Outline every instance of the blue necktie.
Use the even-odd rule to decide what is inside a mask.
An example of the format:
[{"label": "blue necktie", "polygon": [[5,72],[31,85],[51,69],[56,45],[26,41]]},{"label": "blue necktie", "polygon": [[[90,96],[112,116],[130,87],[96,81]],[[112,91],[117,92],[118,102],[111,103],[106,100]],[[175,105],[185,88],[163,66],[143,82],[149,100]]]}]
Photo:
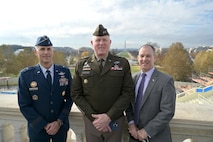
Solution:
[{"label": "blue necktie", "polygon": [[47,74],[47,77],[46,77],[48,84],[50,87],[51,89],[52,84],[52,80],[51,75],[49,70],[46,70]]},{"label": "blue necktie", "polygon": [[142,101],[143,93],[144,85],[146,74],[144,74],[146,73],[142,74],[142,77],[140,85],[138,91],[137,97],[135,102],[134,111],[134,119],[136,126],[138,124],[139,120],[140,105]]}]

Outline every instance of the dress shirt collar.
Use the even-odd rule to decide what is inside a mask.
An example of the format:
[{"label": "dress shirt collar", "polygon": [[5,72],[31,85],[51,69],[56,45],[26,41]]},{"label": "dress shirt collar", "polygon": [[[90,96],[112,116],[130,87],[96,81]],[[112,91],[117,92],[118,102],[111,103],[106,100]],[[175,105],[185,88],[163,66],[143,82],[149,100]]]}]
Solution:
[{"label": "dress shirt collar", "polygon": [[151,78],[152,75],[155,69],[155,67],[151,68],[149,71],[145,72],[141,71],[141,76],[144,72],[145,73],[147,78]]},{"label": "dress shirt collar", "polygon": [[49,70],[51,75],[52,77],[53,75],[53,71],[54,67],[53,63],[49,69],[47,69],[40,64],[39,65],[44,75],[46,76],[46,71]]}]

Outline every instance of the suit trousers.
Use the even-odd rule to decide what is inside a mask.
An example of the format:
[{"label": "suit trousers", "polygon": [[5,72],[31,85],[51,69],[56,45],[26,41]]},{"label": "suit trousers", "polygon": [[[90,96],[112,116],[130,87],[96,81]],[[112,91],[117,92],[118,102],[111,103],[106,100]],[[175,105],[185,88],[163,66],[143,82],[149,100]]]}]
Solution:
[{"label": "suit trousers", "polygon": [[86,141],[89,142],[121,142],[123,129],[123,125],[125,124],[124,121],[124,116],[123,116],[117,120],[116,121],[118,125],[118,127],[114,130],[111,131],[113,132],[101,132],[96,129],[93,125],[91,121],[85,116],[84,117],[85,129]]}]

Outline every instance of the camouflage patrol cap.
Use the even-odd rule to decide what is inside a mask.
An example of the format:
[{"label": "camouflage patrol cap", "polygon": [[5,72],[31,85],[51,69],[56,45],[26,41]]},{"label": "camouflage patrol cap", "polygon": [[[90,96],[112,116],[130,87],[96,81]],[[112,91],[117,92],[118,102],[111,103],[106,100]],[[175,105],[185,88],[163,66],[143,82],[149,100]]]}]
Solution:
[{"label": "camouflage patrol cap", "polygon": [[38,37],[36,42],[35,46],[52,46],[52,44],[49,38],[45,35],[43,36]]},{"label": "camouflage patrol cap", "polygon": [[107,36],[105,35],[109,36],[109,34],[106,28],[101,24],[100,23],[93,34],[95,36]]}]

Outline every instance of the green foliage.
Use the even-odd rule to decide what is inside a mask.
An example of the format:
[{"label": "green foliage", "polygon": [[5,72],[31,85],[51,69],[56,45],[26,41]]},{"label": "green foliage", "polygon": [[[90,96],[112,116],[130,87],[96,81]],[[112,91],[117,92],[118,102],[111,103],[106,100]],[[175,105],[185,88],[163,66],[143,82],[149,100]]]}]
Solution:
[{"label": "green foliage", "polygon": [[72,76],[74,75],[75,67],[70,67],[70,71]]},{"label": "green foliage", "polygon": [[54,54],[53,58],[53,62],[56,64],[67,66],[67,62],[65,53],[61,51],[55,51]]},{"label": "green foliage", "polygon": [[117,54],[117,55],[121,57],[123,57],[127,59],[130,58],[129,53],[126,51],[124,51]]},{"label": "green foliage", "polygon": [[[191,77],[192,69],[192,65],[187,52],[184,48],[182,44],[183,43],[177,42],[171,45],[168,50],[166,54],[160,55],[162,54],[157,54],[157,65],[161,66],[156,68],[171,75],[175,80],[180,81],[184,81],[188,80],[189,77]],[[24,50],[17,55],[14,55],[13,50],[10,46],[5,45],[1,45],[0,48],[0,76],[16,76],[19,74],[20,70],[28,66],[32,66],[36,64],[37,64],[38,60],[36,56],[34,55],[32,47],[25,47]],[[198,73],[207,73],[210,69],[212,72],[213,68],[213,52],[208,51],[202,51],[195,55],[194,63],[193,64],[193,69]],[[61,51],[54,51],[54,57],[53,59],[54,63],[63,65],[68,66],[67,61],[65,53]],[[117,55],[127,58],[132,58],[130,54],[126,51],[122,51]],[[140,66],[137,66],[133,65],[132,67],[131,65],[131,71],[133,75],[136,71],[140,71]],[[73,64],[77,61],[75,56],[70,57],[69,64]],[[72,74],[73,76],[74,71],[74,67],[70,68]],[[115,50],[111,52],[115,55]],[[88,54],[87,52],[84,53]]]},{"label": "green foliage", "polygon": [[10,74],[14,74],[14,73],[16,69],[14,62],[16,59],[15,60],[15,55],[13,53],[12,49],[6,45],[2,45],[1,47],[0,45],[0,52],[1,50],[0,54],[1,52],[0,57],[0,63],[1,67],[0,69],[2,76],[8,76]]},{"label": "green foliage", "polygon": [[[1,76],[13,76],[13,75],[17,76],[22,69],[26,67],[36,65],[38,62],[38,60],[34,53],[32,48],[30,47],[25,47],[23,52],[22,50],[18,55],[14,55],[14,54],[10,47],[6,46],[7,45],[3,45],[1,46],[0,47],[0,68]],[[53,59],[54,63],[67,66],[67,63],[65,53],[60,51],[56,51],[55,50]]]},{"label": "green foliage", "polygon": [[133,74],[141,70],[141,68],[138,64],[138,66],[133,65],[135,66],[130,66],[131,70],[132,75]]},{"label": "green foliage", "polygon": [[202,72],[203,73],[209,73],[207,72],[211,69],[213,69],[213,52],[211,51],[200,51],[195,57],[193,66],[195,71],[197,72],[195,73],[199,73],[198,74]]},{"label": "green foliage", "polygon": [[14,74],[18,74],[20,70],[24,69],[22,68],[26,68],[26,67],[35,65],[37,62],[38,61],[36,56],[34,54],[32,48],[28,47],[30,48],[25,48],[24,51],[20,52],[16,57],[16,59],[17,60],[13,61],[16,67],[16,72],[14,72]]},{"label": "green foliage", "polygon": [[172,44],[165,55],[164,60],[163,58],[162,68],[163,66],[163,71],[171,75],[177,81],[184,81],[188,80],[188,79],[191,75],[192,69],[192,65],[191,65],[189,56],[187,52],[184,48],[182,44],[183,43],[177,42]]}]

